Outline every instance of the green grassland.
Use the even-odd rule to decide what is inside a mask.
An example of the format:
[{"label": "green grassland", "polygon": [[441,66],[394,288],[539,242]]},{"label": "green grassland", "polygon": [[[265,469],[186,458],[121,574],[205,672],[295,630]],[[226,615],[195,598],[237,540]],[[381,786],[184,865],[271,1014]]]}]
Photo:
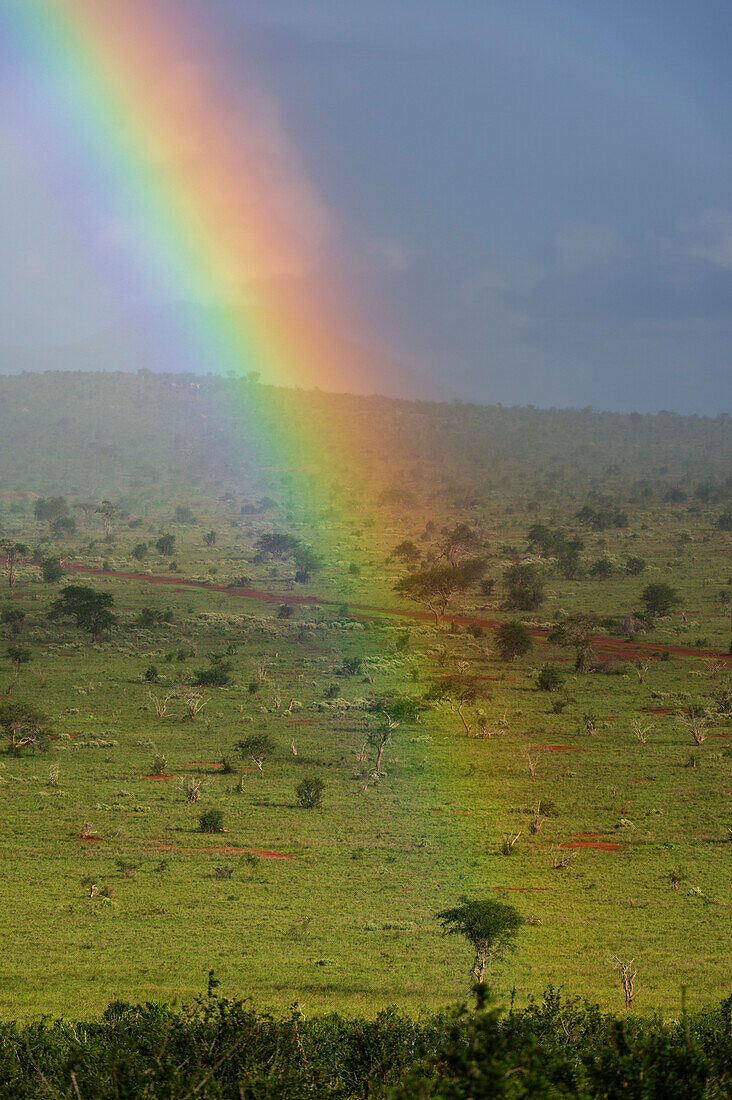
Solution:
[{"label": "green grassland", "polygon": [[[169,406],[156,431],[145,419],[164,380],[101,375],[80,379],[76,405],[55,377],[2,379],[0,534],[78,566],[128,577],[77,573],[50,584],[27,557],[10,592],[5,572],[0,607],[26,611],[22,633],[2,640],[31,648],[9,699],[30,702],[48,714],[55,735],[47,751],[0,756],[0,845],[6,918],[1,927],[0,1016],[98,1015],[110,1000],[184,1000],[202,991],[212,968],[225,995],[249,997],[257,1005],[372,1012],[390,1003],[418,1012],[461,998],[468,988],[471,952],[462,939],[443,937],[436,913],[464,895],[497,897],[515,905],[526,920],[514,953],[492,966],[490,983],[520,1004],[552,983],[616,1009],[623,1003],[613,956],[636,960],[638,1006],[678,1013],[683,986],[693,1006],[729,993],[731,719],[713,701],[727,681],[730,639],[730,536],[720,519],[729,507],[730,422],[458,407],[308,395],[257,394],[251,401],[303,402],[303,416],[322,417],[339,400],[343,423],[378,424],[372,476],[345,467],[331,488],[333,507],[307,520],[293,510],[295,482],[257,467],[255,447],[237,457],[233,428],[210,379],[204,435],[187,410]],[[671,584],[681,596],[677,611],[640,625],[634,641],[647,648],[645,673],[630,659],[587,674],[574,671],[574,650],[535,636],[533,650],[513,663],[498,659],[491,628],[452,624],[450,614],[491,622],[517,617],[539,633],[563,616],[588,616],[598,636],[614,632],[624,616],[642,609],[641,591],[655,580]],[[392,590],[406,568],[390,552],[406,538],[427,554],[457,522],[478,530],[494,591],[469,590],[454,601],[439,628]],[[438,702],[394,730],[376,778],[369,701],[399,691],[423,698],[440,677],[457,669],[484,680],[466,712],[475,734],[469,738],[453,705]],[[582,537],[584,564],[606,556],[614,567],[609,578],[564,579],[550,555],[528,557],[527,530],[538,520]],[[113,593],[118,624],[95,643],[68,620],[48,620],[50,604],[70,581]],[[118,508],[109,538],[94,515],[60,538],[33,517],[33,494],[112,500]],[[324,553],[323,568],[305,583],[294,582],[292,562],[258,556],[255,541],[267,531],[290,531]],[[507,611],[504,573],[516,559],[535,564],[545,577],[546,597],[536,611]],[[187,720],[184,695],[217,652],[232,663],[230,684],[207,689],[199,716]],[[254,730],[269,733],[277,746],[261,777],[235,745]],[[619,507],[628,524],[596,531],[576,519],[582,505]],[[674,711],[693,705],[710,708],[707,736],[698,746]],[[298,806],[295,788],[305,775],[324,780],[324,805],[311,811]],[[551,660],[565,676],[561,692],[538,691],[536,673]],[[224,833],[202,834],[198,816],[209,807],[224,811]],[[409,485],[409,506],[392,507],[384,489]],[[173,559],[152,549],[162,532],[176,535]],[[171,619],[145,628],[137,620],[146,606]],[[198,802],[188,802],[183,786],[193,777],[204,780]],[[272,595],[267,601],[220,589],[230,584]],[[646,560],[642,576],[624,572],[628,555]],[[10,661],[0,657],[0,690],[14,678]],[[17,410],[32,409],[33,428],[22,433]],[[538,804],[549,810],[536,833],[529,827]],[[151,777],[156,754],[165,756],[165,779]],[[510,856],[502,853],[503,838],[519,833]],[[664,647],[690,647],[697,655],[664,654]],[[141,540],[152,547],[141,560],[131,554]],[[565,848],[584,839],[615,846]],[[347,658],[362,660],[355,675],[343,670]],[[154,703],[168,697],[167,714],[157,717]],[[652,727],[641,744],[633,722]],[[193,516],[176,522],[181,503]]]}]

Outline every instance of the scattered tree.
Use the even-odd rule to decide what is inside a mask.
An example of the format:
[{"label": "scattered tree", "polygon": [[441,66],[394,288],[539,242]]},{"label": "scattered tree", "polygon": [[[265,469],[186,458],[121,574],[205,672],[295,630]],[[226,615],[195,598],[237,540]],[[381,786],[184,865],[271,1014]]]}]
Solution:
[{"label": "scattered tree", "polygon": [[274,753],[276,747],[272,738],[267,733],[255,733],[237,742],[235,747],[239,750],[245,759],[250,759],[256,766],[262,779],[264,776],[264,765]]},{"label": "scattered tree", "polygon": [[519,929],[525,922],[513,905],[493,899],[472,899],[463,895],[458,906],[444,910],[437,914],[446,935],[460,934],[467,939],[476,955],[472,970],[477,982],[482,983],[488,963],[501,951],[511,946]]},{"label": "scattered tree", "polygon": [[504,573],[504,580],[507,589],[506,606],[514,609],[527,611],[538,609],[544,599],[544,583],[540,571],[535,565],[528,563],[520,563],[509,566]]},{"label": "scattered tree", "polygon": [[69,585],[62,589],[61,596],[52,603],[48,618],[69,617],[74,619],[77,626],[91,634],[94,644],[101,632],[109,629],[117,622],[117,618],[110,609],[114,604],[114,598],[110,592],[99,592],[87,586]]},{"label": "scattered tree", "polygon": [[624,964],[617,955],[613,955],[613,960],[621,975],[621,984],[625,998],[625,1006],[628,1010],[632,1008],[635,995],[634,990],[634,982],[637,975],[637,969],[633,969],[633,961]]},{"label": "scattered tree", "polygon": [[54,496],[49,498],[39,498],[34,504],[34,515],[37,520],[48,523],[50,533],[56,533],[58,523],[63,520],[70,519],[67,499],[62,496]]},{"label": "scattered tree", "polygon": [[486,564],[482,558],[472,558],[455,565],[445,565],[419,571],[408,575],[399,580],[393,588],[397,593],[417,603],[426,605],[435,617],[435,625],[438,626],[454,596],[465,591],[479,580],[485,572]]},{"label": "scattered tree", "polygon": [[95,509],[96,513],[100,515],[104,526],[105,535],[109,540],[111,531],[111,523],[119,509],[110,501],[105,498]]},{"label": "scattered tree", "polygon": [[310,809],[321,808],[323,803],[323,797],[324,785],[322,779],[316,776],[303,778],[296,788],[296,793],[298,804],[301,808]]},{"label": "scattered tree", "polygon": [[560,671],[555,664],[545,664],[539,672],[537,678],[537,688],[542,691],[552,692],[557,690],[563,685],[563,677]]},{"label": "scattered tree", "polygon": [[64,571],[57,556],[51,556],[42,559],[40,564],[43,581],[47,583],[57,583],[64,576]]},{"label": "scattered tree", "polygon": [[651,615],[657,614],[663,616],[679,603],[680,599],[678,592],[669,584],[662,582],[656,582],[646,586],[641,594],[641,598],[646,606],[647,612]]},{"label": "scattered tree", "polygon": [[502,660],[507,661],[513,661],[529,652],[533,644],[530,633],[526,626],[517,620],[510,620],[500,625],[495,631],[495,645]]},{"label": "scattered tree", "polygon": [[175,535],[167,533],[157,539],[155,546],[159,553],[164,556],[172,556],[175,548]]},{"label": "scattered tree", "polygon": [[17,644],[7,646],[6,655],[13,667],[13,677],[5,693],[9,696],[18,681],[21,667],[32,660],[32,652],[28,647]]},{"label": "scattered tree", "polygon": [[2,538],[0,541],[0,553],[5,559],[8,569],[8,579],[9,587],[13,588],[15,585],[15,572],[17,564],[22,558],[28,554],[29,550],[28,546],[22,542],[18,542],[8,538]]},{"label": "scattered tree", "polygon": [[19,756],[23,748],[28,747],[44,750],[48,747],[48,722],[46,716],[29,704],[18,702],[0,703],[0,730],[9,743],[8,750],[12,755]]}]

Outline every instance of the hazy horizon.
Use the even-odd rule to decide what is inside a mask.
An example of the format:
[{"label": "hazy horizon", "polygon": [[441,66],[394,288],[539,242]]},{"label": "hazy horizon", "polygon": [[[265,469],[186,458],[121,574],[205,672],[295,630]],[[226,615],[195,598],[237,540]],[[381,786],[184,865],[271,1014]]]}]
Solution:
[{"label": "hazy horizon", "polygon": [[189,278],[187,296],[154,269],[155,224],[123,174],[111,182],[94,162],[109,152],[67,115],[53,73],[13,34],[12,13],[0,44],[0,237],[6,262],[0,286],[0,369],[192,369],[177,318],[180,311],[254,310],[259,296],[299,300],[323,284],[337,287],[332,323],[344,345],[365,351],[383,393],[504,404],[714,415],[732,409],[732,205],[729,200],[732,157],[726,131],[732,88],[728,59],[732,35],[732,9],[714,0],[701,10],[687,0],[614,4],[571,0],[559,9],[540,0],[446,5],[438,2],[309,3],[215,0],[155,0],[149,8],[194,42],[188,68],[165,81],[171,101],[194,92],[231,138],[231,164],[210,164],[205,132],[196,148],[161,148],[146,169],[162,171],[171,182],[190,169],[200,175],[240,168],[245,185],[254,170],[244,154],[256,151],[256,179],[242,202],[242,223],[254,196],[271,198],[281,232],[269,253],[232,286],[215,289]]}]

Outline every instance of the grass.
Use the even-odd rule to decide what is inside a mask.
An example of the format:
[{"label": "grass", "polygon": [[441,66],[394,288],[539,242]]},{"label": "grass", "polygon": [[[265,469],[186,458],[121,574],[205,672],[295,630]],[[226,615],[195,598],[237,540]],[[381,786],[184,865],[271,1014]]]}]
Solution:
[{"label": "grass", "polygon": [[[573,671],[574,652],[536,638],[533,651],[511,665],[494,659],[491,635],[380,614],[364,621],[338,610],[340,604],[413,613],[391,590],[404,568],[386,558],[404,537],[419,542],[427,520],[480,524],[496,589],[489,599],[473,592],[450,610],[491,621],[517,615],[503,610],[502,571],[525,548],[526,530],[538,518],[532,491],[515,480],[468,506],[436,499],[406,513],[384,512],[376,531],[336,513],[319,524],[329,549],[324,569],[307,585],[292,584],[290,563],[254,561],[255,537],[272,527],[307,534],[294,520],[241,517],[241,499],[195,498],[195,524],[174,524],[164,491],[145,497],[138,527],[118,518],[109,543],[92,527],[57,548],[21,503],[3,503],[2,532],[89,567],[174,577],[174,586],[79,573],[73,580],[113,592],[121,624],[96,646],[72,624],[45,619],[59,586],[44,584],[32,563],[21,565],[11,606],[28,612],[20,641],[34,652],[10,698],[31,701],[53,717],[57,737],[48,753],[0,758],[0,839],[6,919],[0,933],[6,964],[0,978],[0,1017],[97,1016],[110,1001],[185,1000],[202,991],[213,967],[224,995],[249,997],[258,1006],[373,1013],[390,1002],[417,1013],[465,996],[473,957],[466,943],[442,936],[436,914],[464,895],[490,894],[511,901],[526,919],[514,954],[498,962],[488,979],[501,995],[522,1004],[552,983],[618,1010],[624,1002],[612,956],[635,960],[638,1008],[678,1012],[684,986],[691,1007],[728,993],[730,721],[717,715],[702,746],[671,715],[648,712],[709,702],[716,687],[704,656],[662,657],[662,646],[729,650],[727,535],[713,528],[720,505],[631,504],[628,529],[583,533],[586,562],[605,554],[619,566],[608,580],[565,581],[547,562],[547,599],[538,611],[518,615],[535,630],[545,629],[562,612],[611,619],[637,609],[644,585],[662,579],[680,590],[684,614],[660,618],[637,640],[654,652],[643,684],[629,663],[616,675]],[[374,748],[357,760],[374,720],[364,708],[366,698],[399,689],[418,695],[459,662],[483,680],[486,696],[465,708],[475,731],[484,724],[493,736],[468,738],[457,713],[444,703],[394,730],[378,781],[373,776]],[[211,654],[230,652],[232,684],[206,690],[206,706],[188,722],[182,695]],[[221,762],[252,769],[234,745],[254,731],[269,733],[278,748],[263,770],[224,772]],[[163,530],[175,533],[177,572],[155,551],[141,564],[129,555],[137,541],[154,542]],[[243,575],[274,600],[239,599],[186,581],[229,583]],[[323,807],[314,811],[297,806],[296,787],[306,775],[324,780]],[[546,661],[557,662],[565,677],[562,694],[536,690],[536,673]],[[574,501],[555,499],[546,509],[569,528],[584,497],[577,487]],[[142,629],[135,622],[143,607],[173,611],[173,621]],[[224,812],[224,833],[202,834],[198,817],[209,808]],[[279,619],[279,604],[293,594],[323,598]],[[628,554],[648,561],[641,578],[621,572]],[[198,801],[188,801],[182,785],[191,776],[204,780]],[[554,807],[535,833],[529,827],[538,802]],[[357,676],[339,674],[346,657],[364,659]],[[653,727],[642,745],[632,729],[638,718]],[[173,779],[151,778],[156,753]],[[169,699],[166,716],[158,718],[150,694]],[[620,848],[564,847],[594,839]],[[501,852],[504,837],[518,833],[510,858]],[[554,868],[557,854],[575,855],[566,868]],[[207,548],[201,536],[213,528],[219,539]],[[671,883],[672,868],[684,869],[678,890]],[[258,857],[254,851],[285,853],[292,859]],[[81,840],[88,825],[101,840]],[[130,489],[128,515],[139,518]],[[152,664],[160,682],[143,680]]]}]

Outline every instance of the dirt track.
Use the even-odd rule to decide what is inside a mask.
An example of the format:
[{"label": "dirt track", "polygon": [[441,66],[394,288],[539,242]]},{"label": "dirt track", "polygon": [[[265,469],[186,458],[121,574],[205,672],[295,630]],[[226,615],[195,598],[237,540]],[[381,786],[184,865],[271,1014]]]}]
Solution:
[{"label": "dirt track", "polygon": [[[338,608],[344,606],[344,601],[308,595],[298,596],[255,589],[231,587],[184,579],[178,576],[149,575],[104,570],[75,563],[64,563],[65,570],[69,572],[102,576],[170,587],[180,592],[188,588],[197,588],[235,598],[284,604]],[[732,655],[714,650],[662,644],[632,642],[609,636],[596,635],[587,639],[599,654],[628,661],[640,658],[659,658],[663,653],[673,657],[698,657],[718,660],[732,668]],[[354,618],[365,620],[377,620],[383,617],[432,622],[434,615],[425,611],[397,608],[386,608],[369,605],[346,604]],[[445,622],[457,625],[475,625],[490,629],[498,627],[501,621],[472,616],[454,615],[445,617]],[[547,628],[533,628],[530,632],[539,642],[546,642]]]}]

